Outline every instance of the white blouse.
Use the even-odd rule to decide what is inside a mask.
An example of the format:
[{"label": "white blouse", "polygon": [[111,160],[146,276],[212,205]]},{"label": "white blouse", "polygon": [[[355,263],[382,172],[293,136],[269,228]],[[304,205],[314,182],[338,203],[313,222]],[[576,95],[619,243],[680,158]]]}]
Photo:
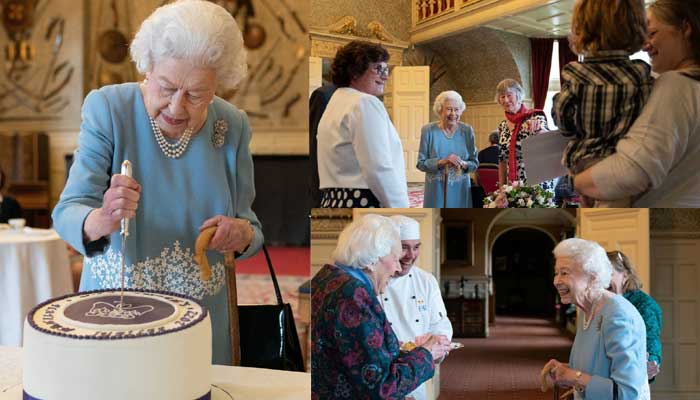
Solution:
[{"label": "white blouse", "polygon": [[375,96],[347,87],[342,87],[335,91],[319,123],[317,136],[318,148],[318,168],[320,189],[333,188],[346,188],[369,189],[378,199],[382,207],[391,208],[405,208],[409,206],[403,149],[400,139],[381,101]]}]

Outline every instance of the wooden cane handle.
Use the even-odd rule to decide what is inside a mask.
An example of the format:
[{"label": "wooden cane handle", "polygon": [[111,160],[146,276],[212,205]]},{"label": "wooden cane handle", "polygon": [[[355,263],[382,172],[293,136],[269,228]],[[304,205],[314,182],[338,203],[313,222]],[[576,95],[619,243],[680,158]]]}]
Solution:
[{"label": "wooden cane handle", "polygon": [[204,229],[198,236],[195,243],[195,253],[193,257],[195,261],[200,267],[200,276],[203,281],[208,281],[211,277],[211,268],[206,255],[206,250],[212,238],[216,231],[217,226],[215,226]]}]

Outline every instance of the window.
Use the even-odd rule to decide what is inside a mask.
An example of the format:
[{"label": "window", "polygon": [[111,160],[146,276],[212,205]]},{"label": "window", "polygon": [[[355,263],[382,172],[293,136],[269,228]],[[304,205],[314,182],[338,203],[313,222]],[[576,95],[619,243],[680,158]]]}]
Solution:
[{"label": "window", "polygon": [[[553,98],[555,94],[559,92],[561,88],[560,79],[559,56],[559,42],[555,40],[553,44],[552,58],[550,72],[548,90],[544,106],[544,111],[547,117],[548,123],[550,130],[559,129],[554,123],[551,114],[551,110],[553,103]],[[645,51],[640,51],[630,56],[632,60],[637,59],[642,60],[649,64],[651,63],[648,55]]]},{"label": "window", "polygon": [[553,96],[560,91],[559,52],[559,42],[555,40],[553,44],[552,56],[547,96],[544,105],[544,112],[545,112],[550,130],[558,129],[554,123],[551,114],[551,110],[553,103]]}]

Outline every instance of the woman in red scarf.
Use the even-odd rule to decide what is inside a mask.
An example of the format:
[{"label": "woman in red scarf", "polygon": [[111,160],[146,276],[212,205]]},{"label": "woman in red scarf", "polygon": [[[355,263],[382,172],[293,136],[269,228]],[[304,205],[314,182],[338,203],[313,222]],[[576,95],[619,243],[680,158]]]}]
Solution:
[{"label": "woman in red scarf", "polygon": [[[499,135],[499,186],[516,181],[520,181],[527,184],[524,162],[522,158],[521,141],[531,135],[547,130],[546,116],[542,110],[528,109],[523,105],[523,89],[517,81],[512,79],[505,79],[497,85],[496,101],[503,107],[506,119],[500,122],[498,127]],[[553,182],[547,180],[539,185],[547,190],[553,190]]]}]

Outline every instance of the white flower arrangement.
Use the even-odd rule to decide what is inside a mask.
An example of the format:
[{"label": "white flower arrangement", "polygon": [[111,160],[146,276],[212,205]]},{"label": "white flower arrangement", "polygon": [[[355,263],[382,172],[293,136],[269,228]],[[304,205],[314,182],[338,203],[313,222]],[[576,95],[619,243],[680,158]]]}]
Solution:
[{"label": "white flower arrangement", "polygon": [[545,190],[538,185],[532,186],[524,186],[521,181],[517,181],[504,185],[502,187],[491,194],[484,199],[484,208],[555,208],[556,206],[553,200],[553,194]]}]

